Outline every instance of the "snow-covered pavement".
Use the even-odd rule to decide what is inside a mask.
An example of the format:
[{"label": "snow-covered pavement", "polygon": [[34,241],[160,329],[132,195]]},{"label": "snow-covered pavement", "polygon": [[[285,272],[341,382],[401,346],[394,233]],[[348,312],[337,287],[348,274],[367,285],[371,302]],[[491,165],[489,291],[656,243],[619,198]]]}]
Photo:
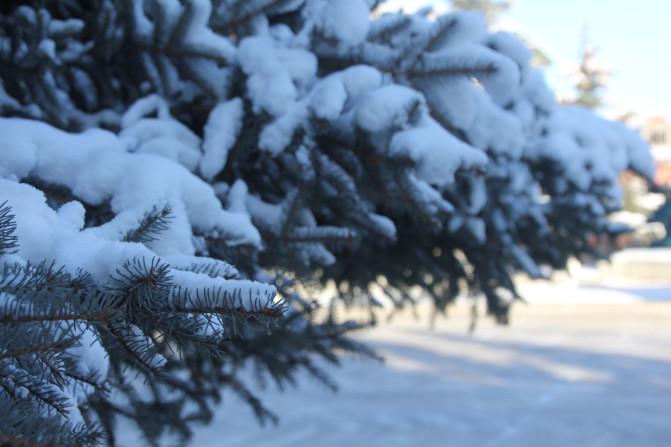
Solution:
[{"label": "snow-covered pavement", "polygon": [[[202,447],[384,446],[575,447],[637,447],[671,445],[671,301],[639,300],[635,291],[613,291],[609,301],[608,290],[587,289],[559,285],[550,291],[555,294],[566,292],[567,305],[549,297],[529,306],[516,306],[511,328],[497,327],[483,317],[475,334],[467,335],[468,308],[456,308],[450,318],[430,332],[426,322],[404,317],[383,325],[363,336],[386,356],[386,364],[349,358],[341,369],[332,372],[342,389],[335,394],[306,377],[295,390],[265,392],[265,402],[282,418],[278,426],[259,428],[250,411],[232,396],[223,404],[213,426],[198,431],[192,445]],[[667,296],[660,288],[655,297]],[[577,296],[587,297],[578,304]]]}]

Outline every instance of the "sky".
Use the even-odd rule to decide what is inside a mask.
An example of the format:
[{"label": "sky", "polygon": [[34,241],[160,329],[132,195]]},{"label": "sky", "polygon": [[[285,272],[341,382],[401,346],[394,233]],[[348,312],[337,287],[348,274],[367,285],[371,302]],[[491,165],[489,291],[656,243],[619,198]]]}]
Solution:
[{"label": "sky", "polygon": [[[599,62],[613,73],[604,92],[607,105],[607,112],[621,113],[632,111],[644,116],[663,114],[671,119],[671,0],[514,0],[513,7],[501,19],[499,27],[520,33],[552,59],[553,63],[546,71],[548,82],[560,97],[572,94],[568,75],[579,59],[583,29],[587,26],[589,41],[597,47]],[[412,10],[428,3],[443,6],[447,3],[440,0],[390,0],[390,3]]]}]

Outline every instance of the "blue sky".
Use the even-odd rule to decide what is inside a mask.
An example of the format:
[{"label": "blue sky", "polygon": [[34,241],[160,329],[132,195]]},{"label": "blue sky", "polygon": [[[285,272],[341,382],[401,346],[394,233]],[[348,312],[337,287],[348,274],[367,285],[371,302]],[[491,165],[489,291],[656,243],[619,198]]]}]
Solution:
[{"label": "blue sky", "polygon": [[657,0],[518,0],[501,25],[517,27],[519,31],[544,50],[555,61],[548,74],[548,78],[559,92],[565,91],[564,71],[578,58],[582,29],[587,23],[589,39],[598,47],[601,62],[613,72],[606,93],[606,98],[612,107],[623,110],[632,109],[644,114],[671,112],[671,1]]},{"label": "blue sky", "polygon": [[[663,113],[671,117],[671,0],[515,0],[512,9],[503,17],[500,26],[519,32],[544,51],[554,61],[547,73],[548,81],[560,96],[571,92],[567,74],[578,59],[583,27],[587,24],[590,41],[599,48],[599,60],[613,72],[606,91],[606,99],[611,109],[620,112],[631,110],[646,115]],[[411,10],[428,3],[445,4],[441,0],[390,0]]]}]

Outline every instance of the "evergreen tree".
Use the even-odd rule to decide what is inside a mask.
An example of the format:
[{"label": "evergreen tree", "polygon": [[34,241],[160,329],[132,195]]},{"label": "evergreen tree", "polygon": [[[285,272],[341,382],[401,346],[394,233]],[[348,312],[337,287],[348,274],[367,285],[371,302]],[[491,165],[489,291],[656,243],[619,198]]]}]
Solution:
[{"label": "evergreen tree", "polygon": [[611,73],[598,61],[598,51],[596,47],[591,44],[588,38],[587,29],[585,29],[583,33],[580,55],[580,59],[578,67],[574,74],[574,84],[576,91],[576,97],[572,102],[575,104],[592,109],[597,109],[603,105],[603,99],[602,94]]},{"label": "evergreen tree", "polygon": [[556,104],[540,73],[530,66],[531,52],[513,34],[488,32],[483,16],[469,12],[452,13],[432,20],[423,15],[386,14],[370,20],[371,0],[44,0],[38,4],[7,3],[0,19],[0,201],[0,397],[0,443],[8,445],[93,445],[104,440],[112,445],[118,418],[132,419],[154,445],[170,430],[187,439],[195,422],[208,422],[223,390],[237,391],[263,421],[274,417],[248,389],[240,375],[251,368],[262,382],[269,377],[281,386],[293,383],[297,371],[306,370],[329,385],[331,380],[314,362],[315,355],[336,363],[343,351],[375,356],[348,335],[366,325],[321,317],[309,292],[335,282],[338,301],[374,306],[384,299],[398,308],[415,302],[418,289],[442,312],[462,292],[484,297],[491,315],[506,323],[517,271],[536,277],[565,266],[568,258],[592,253],[591,238],[619,232],[606,218],[622,201],[616,175],[627,168],[650,178],[654,167],[645,143],[621,124],[603,120],[583,109]]}]

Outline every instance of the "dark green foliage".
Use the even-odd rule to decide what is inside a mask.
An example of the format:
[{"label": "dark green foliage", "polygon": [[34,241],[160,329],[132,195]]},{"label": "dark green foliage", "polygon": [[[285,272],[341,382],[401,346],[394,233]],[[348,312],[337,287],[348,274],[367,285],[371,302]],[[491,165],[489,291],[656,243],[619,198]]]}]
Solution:
[{"label": "dark green foliage", "polygon": [[136,242],[146,244],[155,241],[162,232],[168,229],[172,217],[170,208],[167,205],[160,208],[155,207],[147,213],[137,227],[127,233],[123,240],[129,242]]},{"label": "dark green foliage", "polygon": [[[417,288],[442,312],[461,295],[484,298],[489,313],[505,324],[511,302],[518,297],[512,277],[520,271],[539,278],[549,269],[564,268],[569,258],[593,254],[591,236],[615,233],[605,216],[617,207],[608,182],[590,184],[587,192],[570,183],[565,167],[552,158],[515,155],[479,145],[453,119],[450,108],[463,92],[483,92],[507,70],[521,68],[492,44],[468,56],[450,46],[470,23],[457,13],[414,27],[420,16],[394,16],[374,19],[365,41],[345,47],[309,27],[301,0],[160,1],[156,0],[49,0],[5,8],[0,19],[0,116],[33,118],[73,132],[100,127],[124,134],[124,112],[148,95],[165,103],[142,115],[146,119],[168,115],[197,139],[203,137],[214,107],[238,97],[244,117],[223,167],[210,183],[223,205],[250,218],[261,235],[263,247],[231,243],[226,236],[191,228],[197,259],[176,267],[157,257],[131,258],[102,281],[47,261],[38,264],[5,262],[0,273],[0,411],[0,444],[94,445],[101,437],[114,446],[120,419],[133,420],[152,446],[168,433],[185,443],[196,424],[212,421],[214,405],[230,390],[249,404],[261,423],[277,419],[244,377],[253,372],[259,384],[287,387],[304,371],[331,387],[336,386],[321,368],[319,359],[337,365],[342,353],[377,356],[348,335],[375,323],[373,285],[397,308],[415,304]],[[305,31],[305,46],[318,63],[319,79],[361,63],[391,83],[414,90],[399,107],[408,119],[391,121],[385,131],[373,132],[355,124],[344,131],[331,121],[308,112],[291,134],[289,144],[276,154],[260,148],[264,128],[279,118],[259,109],[248,91],[249,76],[228,48],[275,25],[280,33]],[[392,136],[430,118],[459,144],[479,148],[488,158],[487,168],[471,168],[458,161],[453,180],[439,186],[418,178],[419,161],[407,151],[390,152]],[[114,239],[126,244],[157,245],[174,224],[191,224],[184,211],[159,204],[150,209]],[[56,209],[74,199],[85,203],[87,232],[114,220],[114,199],[93,204],[66,188],[29,175],[23,181],[45,192],[49,206]],[[327,284],[334,284],[336,297],[347,305],[362,304],[372,310],[368,323],[343,322],[332,313],[310,300],[309,293]],[[110,364],[104,377],[79,375],[73,351],[85,340],[104,349]],[[200,274],[203,285],[209,280],[260,281],[273,284],[283,300],[263,300],[256,288],[195,287],[177,280],[187,274]],[[520,106],[528,115],[524,146],[544,137],[552,106],[530,100]],[[0,257],[17,249],[16,228],[7,204],[0,205]],[[67,419],[70,385],[87,390],[79,403],[83,422],[72,425]],[[487,95],[491,109],[501,113],[517,108],[514,98],[496,103]],[[193,28],[215,40],[194,42]],[[349,97],[339,118],[354,110]],[[203,174],[192,166],[189,175]],[[129,143],[129,152],[141,149]]]},{"label": "dark green foliage", "polygon": [[18,245],[18,240],[16,234],[15,236],[16,226],[13,216],[9,207],[5,201],[4,203],[0,204],[0,255],[11,254]]},{"label": "dark green foliage", "polygon": [[[3,430],[0,434],[0,444],[4,447],[72,446],[81,446],[98,445],[101,441],[100,432],[92,430],[84,424],[74,425],[57,421],[50,417],[36,415],[35,410],[31,405],[14,401],[3,396],[0,400],[0,418],[2,422]],[[11,427],[10,430],[5,431],[6,427]]]},{"label": "dark green foliage", "polygon": [[[317,122],[311,123],[315,135],[295,134],[291,148],[275,159],[256,152],[259,130],[268,117],[252,114],[249,100],[245,99],[246,120],[224,172],[217,179],[230,183],[243,178],[252,193],[273,204],[282,203],[286,208],[283,221],[270,227],[257,222],[270,248],[259,255],[262,268],[288,267],[302,274],[307,280],[315,279],[315,265],[327,264],[332,255],[324,251],[324,243],[338,251],[338,266],[317,272],[317,277],[355,284],[358,290],[366,290],[368,283],[383,275],[393,288],[404,289],[408,270],[413,281],[436,273],[432,252],[436,246],[445,254],[457,249],[465,257],[439,267],[440,272],[454,272],[420,285],[433,295],[440,308],[453,299],[464,282],[473,290],[486,292],[491,311],[504,321],[507,304],[497,298],[497,290],[512,288],[511,276],[520,265],[518,245],[529,247],[536,262],[562,268],[568,258],[589,250],[589,233],[609,231],[600,220],[585,217],[585,223],[563,218],[584,211],[575,209],[571,194],[550,184],[563,176],[561,172],[546,172],[544,165],[530,170],[548,195],[558,198],[544,209],[532,208],[528,216],[512,216],[515,198],[495,197],[498,192],[505,193],[507,188],[487,188],[491,195],[485,208],[475,215],[461,212],[468,208],[469,182],[458,182],[440,198],[426,198],[414,177],[412,160],[377,156],[379,143],[361,131],[355,140],[344,138]],[[93,92],[82,97],[95,98],[90,110],[120,110],[148,92],[158,92],[170,102],[172,112],[192,128],[199,129],[217,98],[244,97],[244,78],[239,69],[227,70],[227,56],[189,47],[184,41],[184,31],[195,18],[191,1],[175,23],[168,23],[160,2],[147,2],[143,10],[152,28],[151,35],[144,35],[129,2],[99,1],[88,7],[75,1],[67,8],[54,8],[39,21],[20,8],[4,20],[8,35],[19,24],[33,26],[32,36],[48,34],[46,22],[76,17],[92,18],[53,38],[77,37],[89,43],[84,53],[78,55],[76,64],[65,57],[58,58],[59,71],[80,70],[92,79]],[[443,98],[435,87],[459,79],[474,79],[485,83],[500,70],[494,59],[458,60],[438,50],[456,34],[460,18],[446,15],[435,22],[427,34],[410,37],[409,18],[374,22],[368,38],[385,57],[376,57],[363,46],[342,53],[316,34],[313,48],[320,60],[320,70],[327,72],[363,62],[424,93],[435,117],[445,128],[468,141],[441,113]],[[254,18],[265,14],[272,23],[284,23],[297,30],[301,15],[295,11],[300,2],[270,0],[250,2],[227,2],[213,9],[208,26],[221,34],[234,33],[238,39],[253,32],[250,25]],[[79,111],[89,110],[77,102],[76,89],[87,84],[70,85],[67,76],[53,76],[74,106],[56,107],[71,125],[49,116],[50,102],[35,91],[40,82],[27,83],[28,77],[2,76],[17,84],[4,86],[21,104],[36,103],[48,121],[74,129],[86,122]],[[470,234],[444,236],[433,242],[454,215],[465,221],[499,215],[509,219],[513,226],[504,230],[487,227],[488,244],[469,245]],[[426,245],[413,244],[413,250],[401,250],[402,242],[395,247],[376,217],[381,214],[391,218],[403,234],[416,236],[416,228],[431,228]],[[222,69],[217,91],[211,79],[202,79],[195,68],[201,64]],[[37,75],[12,52],[6,56],[5,70],[27,70],[31,77]],[[241,267],[230,247],[211,247],[211,251]],[[194,96],[185,96],[177,79],[193,81],[199,88]],[[513,177],[489,178],[487,184],[509,185]],[[473,265],[474,277],[464,278],[462,262]],[[302,146],[310,149],[309,163],[298,161]],[[370,258],[391,261],[370,270]],[[552,243],[538,243],[550,227]],[[344,264],[347,272],[359,272],[354,277],[340,276]],[[541,120],[548,112],[539,108],[535,113]],[[461,172],[465,178],[483,173]],[[40,57],[38,47],[32,46],[35,57]],[[434,292],[450,289],[447,295]],[[539,214],[549,221],[540,223]]]},{"label": "dark green foliage", "polygon": [[[174,378],[168,373],[178,367],[182,372],[180,377],[202,375],[201,369],[190,370],[188,360],[217,364],[226,352],[226,347],[241,336],[241,332],[264,334],[281,320],[284,308],[281,303],[270,305],[261,301],[242,300],[241,292],[205,288],[193,291],[172,280],[168,267],[157,260],[135,259],[119,268],[104,288],[97,285],[86,272],[81,271],[74,275],[52,263],[30,264],[4,264],[0,273],[0,405],[3,416],[0,420],[0,442],[6,445],[41,445],[80,446],[97,444],[104,434],[112,442],[114,422],[117,415],[135,415],[149,441],[156,442],[163,431],[169,428],[185,436],[190,433],[180,409],[189,401],[195,401],[207,417],[197,416],[193,420],[208,420],[212,398],[220,396],[218,389],[203,394],[188,380]],[[101,343],[109,357],[111,372],[110,377],[102,377],[94,371],[83,374],[77,356],[70,349],[97,340]],[[3,206],[0,228],[5,240],[15,241],[15,226],[10,209]],[[83,421],[75,424],[70,423],[74,395],[80,390],[89,396],[89,401],[79,399]],[[155,392],[156,404],[149,405],[133,389],[149,385]],[[118,399],[110,400],[109,389],[126,395],[130,406],[119,406]],[[179,397],[173,402],[163,402],[165,393]],[[149,230],[145,218],[141,223],[143,231],[157,232],[156,228]],[[147,418],[144,411],[164,416]],[[148,225],[164,225],[159,219]],[[87,331],[96,338],[84,337]],[[250,393],[251,402],[258,402]]]}]

